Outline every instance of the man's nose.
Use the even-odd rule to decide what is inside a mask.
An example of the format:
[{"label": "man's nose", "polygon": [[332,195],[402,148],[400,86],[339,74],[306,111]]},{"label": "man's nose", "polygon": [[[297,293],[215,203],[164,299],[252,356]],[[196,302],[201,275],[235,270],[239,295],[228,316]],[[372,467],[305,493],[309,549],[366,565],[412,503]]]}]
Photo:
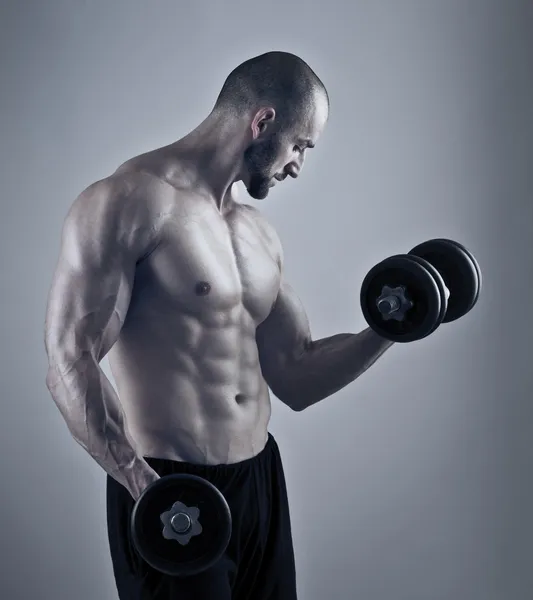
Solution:
[{"label": "man's nose", "polygon": [[286,171],[287,175],[291,176],[293,178],[297,178],[299,174],[301,169],[301,165],[297,163],[293,162],[292,162],[287,166]]}]

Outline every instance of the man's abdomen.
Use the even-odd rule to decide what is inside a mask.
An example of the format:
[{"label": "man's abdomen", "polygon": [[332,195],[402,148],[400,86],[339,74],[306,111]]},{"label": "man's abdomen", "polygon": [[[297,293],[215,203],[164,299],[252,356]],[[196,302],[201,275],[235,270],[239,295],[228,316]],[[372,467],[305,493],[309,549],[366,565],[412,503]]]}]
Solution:
[{"label": "man's abdomen", "polygon": [[155,323],[150,318],[136,319],[124,328],[120,338],[110,354],[110,363],[130,433],[139,452],[145,456],[203,464],[219,464],[240,462],[254,456],[262,450],[266,442],[271,410],[268,388],[262,376],[255,340],[255,326],[244,319],[230,319],[221,327],[204,327],[196,320],[173,316],[171,320],[160,317]]}]

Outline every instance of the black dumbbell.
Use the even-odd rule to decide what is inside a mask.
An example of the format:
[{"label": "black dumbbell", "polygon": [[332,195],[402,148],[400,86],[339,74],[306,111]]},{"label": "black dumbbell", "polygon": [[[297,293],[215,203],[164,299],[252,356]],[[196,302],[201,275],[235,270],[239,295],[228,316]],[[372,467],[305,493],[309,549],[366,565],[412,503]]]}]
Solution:
[{"label": "black dumbbell", "polygon": [[434,332],[441,323],[453,321],[463,316],[472,309],[478,299],[481,287],[481,271],[473,255],[462,244],[446,239],[433,239],[416,246],[408,254],[392,256],[373,267],[363,281],[360,296],[362,311],[370,327],[384,338],[397,342],[409,342],[421,339]]},{"label": "black dumbbell", "polygon": [[229,543],[232,530],[232,522],[230,509],[222,493],[212,484],[203,478],[188,474],[174,474],[159,479],[144,490],[134,507],[131,520],[131,531],[134,544],[140,556],[151,566],[160,572],[179,577],[191,576],[206,570],[221,558]]}]

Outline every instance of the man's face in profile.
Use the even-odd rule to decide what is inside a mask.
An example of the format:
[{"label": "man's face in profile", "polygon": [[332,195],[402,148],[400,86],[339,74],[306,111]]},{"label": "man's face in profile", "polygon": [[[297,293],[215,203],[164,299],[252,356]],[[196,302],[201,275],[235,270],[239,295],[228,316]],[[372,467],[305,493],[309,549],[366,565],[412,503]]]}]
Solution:
[{"label": "man's face in profile", "polygon": [[271,187],[288,176],[297,177],[302,169],[305,159],[306,150],[313,147],[323,130],[328,119],[328,110],[324,99],[320,96],[307,116],[303,116],[300,120],[289,129],[267,133],[252,142],[244,152],[244,167],[247,178],[246,186],[249,195],[254,199],[261,200],[267,197]]},{"label": "man's face in profile", "polygon": [[274,133],[267,137],[259,139],[251,143],[244,153],[244,166],[248,176],[247,191],[252,198],[259,200],[266,198],[271,187],[275,185],[276,177],[284,177],[280,164],[282,163],[284,142],[280,134]]}]

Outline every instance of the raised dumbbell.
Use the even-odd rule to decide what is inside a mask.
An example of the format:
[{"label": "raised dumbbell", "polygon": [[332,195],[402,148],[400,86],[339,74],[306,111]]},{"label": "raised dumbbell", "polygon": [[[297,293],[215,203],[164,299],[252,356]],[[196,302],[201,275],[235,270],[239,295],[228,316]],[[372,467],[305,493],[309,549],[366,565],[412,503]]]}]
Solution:
[{"label": "raised dumbbell", "polygon": [[230,509],[223,495],[213,484],[198,476],[187,474],[174,474],[159,479],[145,489],[135,504],[131,519],[131,531],[134,544],[140,556],[153,568],[163,573],[180,577],[192,576],[206,570],[219,560],[228,546],[232,530],[232,522]]},{"label": "raised dumbbell", "polygon": [[370,327],[384,338],[397,342],[410,342],[421,339],[434,332],[441,323],[451,322],[467,314],[477,302],[481,288],[481,271],[473,255],[462,244],[446,239],[433,239],[416,246],[408,254],[392,256],[373,267],[362,282],[360,297],[363,314]]}]

